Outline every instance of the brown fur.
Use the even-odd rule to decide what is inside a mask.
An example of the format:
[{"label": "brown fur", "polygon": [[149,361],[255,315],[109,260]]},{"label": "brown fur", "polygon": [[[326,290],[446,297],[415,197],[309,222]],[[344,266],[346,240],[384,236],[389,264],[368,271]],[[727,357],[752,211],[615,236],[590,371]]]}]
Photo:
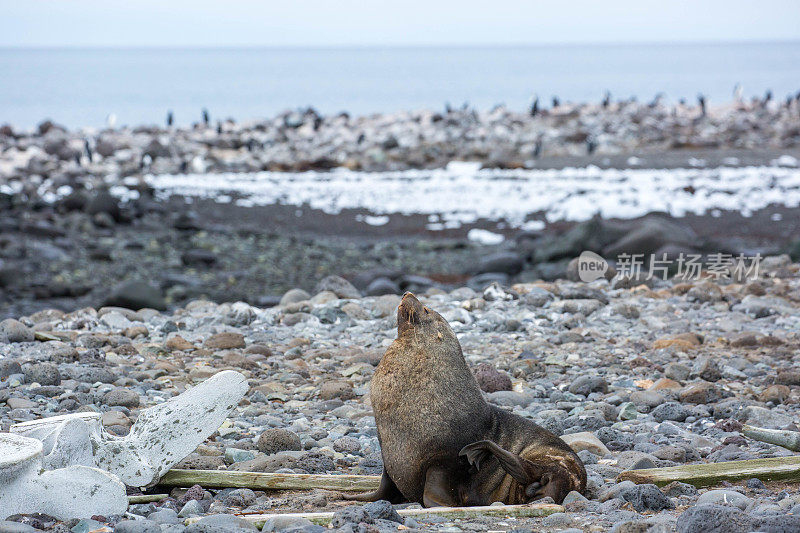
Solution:
[{"label": "brown fur", "polygon": [[502,410],[486,402],[472,373],[465,362],[459,342],[449,325],[438,313],[424,306],[410,293],[406,293],[398,309],[398,337],[387,350],[372,379],[371,398],[384,464],[384,472],[380,488],[374,493],[355,496],[350,499],[370,500],[387,499],[395,503],[406,500],[431,505],[485,505],[498,500],[508,504],[524,503],[549,495],[559,503],[570,490],[584,491],[586,482],[586,472],[579,458],[561,439],[526,419]]}]

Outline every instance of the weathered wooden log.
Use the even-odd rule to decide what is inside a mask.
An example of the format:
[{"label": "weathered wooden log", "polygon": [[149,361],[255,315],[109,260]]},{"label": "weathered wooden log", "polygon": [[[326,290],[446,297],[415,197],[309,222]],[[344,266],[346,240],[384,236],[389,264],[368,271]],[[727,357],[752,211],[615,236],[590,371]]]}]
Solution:
[{"label": "weathered wooden log", "polygon": [[752,439],[771,444],[774,444],[793,451],[800,451],[800,432],[794,431],[767,429],[748,425],[744,425],[741,431],[742,434]]},{"label": "weathered wooden log", "polygon": [[169,497],[169,494],[145,494],[143,495],[136,495],[128,496],[129,504],[134,504],[156,502],[160,501]]},{"label": "weathered wooden log", "polygon": [[259,490],[300,490],[323,489],[342,491],[370,491],[378,488],[381,476],[353,475],[324,475],[302,474],[265,473],[229,471],[172,469],[163,476],[158,484],[164,486],[190,487],[195,484],[208,488],[247,488]]},{"label": "weathered wooden log", "polygon": [[800,481],[800,456],[769,458],[701,464],[690,464],[673,467],[623,471],[618,477],[618,481],[629,480],[638,484],[651,483],[662,486],[674,481],[684,482],[699,487],[715,485],[723,481],[732,481],[755,478],[765,481]]},{"label": "weathered wooden log", "polygon": [[[443,515],[453,519],[471,518],[478,516],[511,517],[522,518],[541,517],[560,512],[564,512],[564,506],[553,504],[533,504],[523,505],[491,506],[459,507],[436,507],[421,509],[401,509],[397,512],[402,516],[410,516],[415,517],[429,515]],[[243,519],[253,522],[260,530],[268,519],[278,517],[304,518],[318,525],[327,525],[334,516],[334,512],[317,512],[315,513],[248,514],[240,514]],[[187,519],[186,524],[188,525],[202,519],[199,517]]]}]

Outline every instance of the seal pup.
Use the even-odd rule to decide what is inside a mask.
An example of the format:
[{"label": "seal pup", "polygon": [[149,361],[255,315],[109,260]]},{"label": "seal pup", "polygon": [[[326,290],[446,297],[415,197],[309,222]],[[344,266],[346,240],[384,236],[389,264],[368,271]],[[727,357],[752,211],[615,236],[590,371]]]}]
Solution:
[{"label": "seal pup", "polygon": [[397,309],[398,337],[387,350],[375,372],[371,384],[371,398],[384,466],[379,488],[374,492],[344,497],[351,500],[369,501],[386,500],[396,504],[405,501],[419,502],[427,507],[487,505],[497,501],[512,504],[525,503],[548,496],[560,503],[571,490],[584,491],[586,484],[586,471],[580,459],[561,439],[530,421],[487,403],[465,360],[459,343],[448,323],[439,313],[421,304],[413,294],[406,293]]}]

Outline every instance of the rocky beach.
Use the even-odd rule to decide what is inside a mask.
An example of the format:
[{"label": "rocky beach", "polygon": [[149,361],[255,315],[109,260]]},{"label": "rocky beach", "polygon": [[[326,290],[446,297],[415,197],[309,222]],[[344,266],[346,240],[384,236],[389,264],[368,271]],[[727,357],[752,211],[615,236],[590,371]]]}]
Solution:
[{"label": "rocky beach", "polygon": [[[740,283],[724,279],[650,281],[644,285],[617,278],[586,283],[565,280],[489,286],[482,290],[430,288],[419,294],[425,304],[441,312],[454,329],[488,401],[526,417],[564,437],[578,451],[590,475],[586,494],[569,494],[562,511],[542,518],[487,515],[458,520],[432,514],[401,518],[383,504],[352,505],[342,501],[336,491],[266,492],[248,489],[166,489],[170,496],[154,503],[132,504],[123,516],[98,516],[64,522],[39,515],[14,516],[0,524],[4,531],[242,531],[255,529],[242,518],[251,513],[332,511],[339,531],[651,531],[797,531],[800,497],[796,484],[748,479],[718,482],[709,487],[676,481],[662,487],[616,480],[622,471],[793,455],[789,450],[743,436],[743,425],[797,431],[800,265],[781,255],[763,259],[759,278]],[[235,370],[246,376],[249,391],[219,430],[176,466],[189,469],[324,474],[378,474],[381,470],[381,459],[367,392],[370,378],[386,347],[395,338],[397,295],[365,296],[341,277],[327,277],[310,292],[292,288],[271,308],[196,300],[169,312],[113,307],[42,311],[0,323],[0,420],[3,426],[64,413],[99,411],[106,431],[124,436],[143,408],[158,404],[222,370]],[[324,531],[302,518],[267,520],[263,530]]]},{"label": "rocky beach", "polygon": [[[218,532],[255,530],[250,514],[331,512],[338,531],[437,531],[800,532],[800,492],[797,483],[743,478],[704,483],[634,484],[620,473],[654,468],[792,456],[791,450],[753,438],[746,426],[798,434],[800,317],[800,100],[765,98],[718,107],[633,101],[532,106],[527,112],[462,108],[365,116],[321,115],[312,109],[290,111],[260,122],[204,121],[187,128],[154,126],[69,130],[47,120],[31,131],[0,127],[0,320],[0,427],[68,413],[99,413],[106,433],[127,436],[143,409],[161,404],[226,369],[245,377],[248,392],[222,425],[175,468],[297,474],[381,474],[381,456],[368,395],[370,378],[396,331],[396,309],[403,291],[412,291],[449,321],[488,401],[530,419],[566,439],[586,464],[590,480],[585,494],[571,493],[553,515],[535,518],[495,512],[457,518],[425,513],[399,516],[419,505],[351,504],[333,490],[271,491],[206,486],[150,488],[168,497],[130,505],[124,514],[60,520],[46,515],[15,515],[0,523],[0,531]],[[643,255],[643,273],[663,256],[673,263],[663,276],[624,275],[620,256]],[[582,282],[576,257],[587,250],[609,259],[606,276]],[[713,268],[712,257],[760,256],[759,268],[750,275]],[[305,518],[267,518],[262,531],[325,531]],[[705,261],[697,277],[675,276],[677,259],[691,254]]]}]

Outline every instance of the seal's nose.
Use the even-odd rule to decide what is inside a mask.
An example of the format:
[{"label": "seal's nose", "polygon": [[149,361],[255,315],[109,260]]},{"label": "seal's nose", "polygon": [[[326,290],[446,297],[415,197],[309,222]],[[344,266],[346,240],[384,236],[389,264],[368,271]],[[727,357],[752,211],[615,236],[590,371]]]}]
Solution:
[{"label": "seal's nose", "polygon": [[413,293],[409,292],[405,292],[398,307],[402,308],[404,307],[410,309],[417,310],[422,305]]},{"label": "seal's nose", "polygon": [[415,323],[419,321],[419,316],[423,310],[423,306],[412,292],[406,292],[403,296],[398,308],[398,323],[405,323],[403,322]]}]

